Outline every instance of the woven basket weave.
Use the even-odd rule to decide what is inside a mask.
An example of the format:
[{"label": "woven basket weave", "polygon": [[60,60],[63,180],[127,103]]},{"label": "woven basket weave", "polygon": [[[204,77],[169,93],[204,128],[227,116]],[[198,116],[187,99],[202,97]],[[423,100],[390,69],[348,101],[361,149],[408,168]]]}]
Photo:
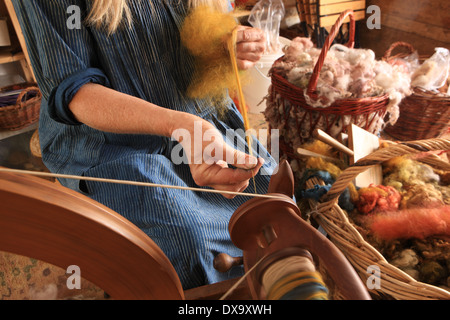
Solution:
[{"label": "woven basket weave", "polygon": [[[392,158],[405,155],[411,155],[427,151],[450,150],[450,140],[437,138],[426,140],[399,143],[376,151],[344,170],[320,203],[313,203],[316,207],[313,214],[314,218],[327,233],[332,241],[344,254],[365,283],[372,274],[367,273],[369,266],[379,266],[381,273],[381,288],[371,290],[372,294],[384,298],[389,297],[393,299],[406,300],[450,299],[450,292],[434,286],[417,281],[407,274],[389,263],[372,245],[367,242],[350,221],[346,212],[339,207],[338,202],[339,197],[349,185],[357,175],[372,167]],[[424,161],[437,169],[450,171],[450,167],[448,163],[431,156]],[[307,189],[322,183],[319,179],[313,178],[307,182]]]},{"label": "woven basket weave", "polygon": [[[413,88],[413,94],[404,98],[399,106],[400,110],[400,115],[398,121],[393,125],[388,124],[384,130],[389,135],[396,139],[404,141],[428,139],[441,137],[446,132],[450,125],[450,96],[443,95],[442,93],[435,92],[419,88]],[[392,59],[404,57],[416,51],[410,44],[403,42],[396,42],[387,50],[383,59],[389,62]],[[399,47],[407,50],[392,56],[392,52]],[[426,59],[422,58],[419,60],[423,61]]]},{"label": "woven basket weave", "polygon": [[[352,10],[347,10],[340,15],[326,40],[312,74],[306,90],[292,84],[277,72],[275,68],[271,72],[272,84],[267,101],[272,107],[267,108],[265,114],[271,129],[287,130],[291,131],[296,140],[297,144],[302,144],[312,140],[314,129],[320,129],[337,138],[341,132],[347,132],[348,125],[354,124],[374,134],[378,134],[381,129],[380,123],[384,120],[389,102],[388,94],[374,97],[341,99],[324,108],[314,107],[308,104],[305,94],[314,101],[318,99],[317,83],[328,52],[345,19],[350,17],[350,33],[348,45],[351,49],[354,45],[355,29],[355,23]],[[281,134],[280,148],[283,153],[291,158],[295,157],[294,143]]]},{"label": "woven basket weave", "polygon": [[[17,99],[16,104],[10,106],[0,107],[0,129],[13,131],[21,129],[26,127],[34,123],[39,119],[39,115],[41,102],[41,93],[38,87],[33,86],[24,89],[20,94]],[[31,98],[28,97],[31,93],[35,95]]]}]

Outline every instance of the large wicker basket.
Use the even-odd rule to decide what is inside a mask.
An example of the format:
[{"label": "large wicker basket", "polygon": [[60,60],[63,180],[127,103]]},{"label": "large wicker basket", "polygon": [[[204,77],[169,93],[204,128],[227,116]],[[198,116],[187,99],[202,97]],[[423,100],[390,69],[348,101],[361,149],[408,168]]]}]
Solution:
[{"label": "large wicker basket", "polygon": [[[365,283],[372,274],[368,273],[369,266],[378,266],[381,272],[381,286],[370,291],[373,295],[383,299],[416,300],[439,299],[450,299],[450,292],[435,286],[419,282],[401,270],[390,264],[379,251],[366,241],[349,218],[346,212],[339,207],[338,202],[339,197],[358,174],[389,159],[400,156],[417,154],[425,151],[444,150],[450,150],[450,140],[442,139],[432,139],[394,144],[386,148],[380,149],[360,160],[342,172],[338,179],[320,203],[314,203],[313,217],[327,233],[332,241],[346,256]],[[432,156],[424,161],[431,165],[436,169],[450,171],[450,164]],[[307,182],[306,188],[311,188],[322,183],[319,179],[313,178]]]},{"label": "large wicker basket", "polygon": [[[428,139],[441,137],[446,132],[450,125],[450,97],[442,93],[431,91],[416,87],[411,95],[403,99],[399,106],[400,110],[400,115],[398,121],[393,125],[388,124],[384,130],[387,134],[398,140],[404,141]],[[389,61],[396,58],[401,58],[416,51],[410,44],[403,42],[396,42],[387,50],[383,59]],[[392,52],[399,47],[407,50],[392,56]],[[421,61],[426,60],[421,57]]]},{"label": "large wicker basket", "polygon": [[23,89],[19,96],[18,96],[16,104],[4,107],[0,107],[0,129],[13,131],[22,129],[38,121],[39,117],[41,101],[41,93],[38,87],[33,86]]},{"label": "large wicker basket", "polygon": [[[380,132],[387,110],[389,99],[388,95],[362,98],[353,98],[337,100],[331,105],[325,108],[313,107],[308,104],[305,93],[313,100],[317,100],[318,94],[316,89],[320,73],[329,50],[345,19],[350,18],[350,31],[348,47],[354,47],[355,23],[352,10],[347,10],[340,15],[326,40],[312,74],[307,91],[289,82],[273,68],[271,75],[272,84],[267,101],[267,107],[265,113],[266,118],[271,129],[280,129],[280,151],[291,158],[295,157],[294,147],[312,140],[315,129],[321,129],[337,139],[341,132],[346,132],[349,125],[354,124],[376,135]],[[287,137],[285,131],[290,131],[292,139]]]}]

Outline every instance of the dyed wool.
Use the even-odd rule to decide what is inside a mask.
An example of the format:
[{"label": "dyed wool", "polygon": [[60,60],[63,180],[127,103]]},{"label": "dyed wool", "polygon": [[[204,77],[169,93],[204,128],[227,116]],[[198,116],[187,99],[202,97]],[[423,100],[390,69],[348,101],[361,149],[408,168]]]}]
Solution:
[{"label": "dyed wool", "polygon": [[306,163],[306,168],[311,169],[315,169],[321,171],[325,171],[329,173],[335,180],[339,176],[342,171],[339,167],[333,164],[322,159],[323,158],[309,157]]},{"label": "dyed wool", "polygon": [[237,90],[234,72],[230,60],[229,54],[226,48],[226,39],[231,36],[233,30],[237,27],[237,23],[235,19],[232,15],[214,11],[210,8],[205,6],[200,6],[194,10],[186,19],[181,30],[181,39],[183,44],[196,59],[196,66],[191,85],[188,90],[188,95],[193,98],[219,97],[223,96],[227,89],[233,90]]},{"label": "dyed wool", "polygon": [[398,190],[403,196],[401,204],[402,209],[418,207],[435,207],[445,204],[445,196],[448,192],[449,187],[440,184],[440,176],[434,172],[432,168],[413,159],[406,157],[397,157],[388,161],[383,164],[384,176],[383,184],[387,186],[391,186]]},{"label": "dyed wool", "polygon": [[[322,171],[327,173],[335,180],[338,178],[342,171],[343,170],[336,165],[326,161],[321,158],[311,157],[306,161],[306,168],[312,170]],[[349,203],[344,204],[345,202],[350,202],[350,201],[354,203],[358,201],[359,197],[358,192],[354,184],[350,183],[348,187],[348,197],[346,193],[341,196],[345,196],[340,200],[343,202],[345,208],[352,208],[353,206]],[[348,198],[349,201],[345,199]]]},{"label": "dyed wool", "polygon": [[301,272],[284,277],[271,288],[267,296],[267,300],[329,300],[329,292],[319,272]]},{"label": "dyed wool", "polygon": [[355,204],[359,212],[363,214],[376,213],[374,212],[393,210],[398,210],[400,202],[402,198],[401,194],[393,187],[380,185],[376,186],[372,184],[368,187],[359,189],[358,191],[359,197]]},{"label": "dyed wool", "polygon": [[450,206],[446,205],[438,208],[417,208],[386,212],[381,213],[371,216],[367,223],[368,227],[375,237],[384,240],[407,239],[424,239],[431,236],[450,236]]},{"label": "dyed wool", "polygon": [[327,144],[323,142],[318,140],[314,140],[314,141],[304,144],[302,147],[307,150],[326,156],[333,157],[335,156],[335,151],[334,153],[332,147]]},{"label": "dyed wool", "polygon": [[384,178],[383,184],[392,186],[399,190],[403,191],[410,186],[415,185],[422,185],[426,183],[435,183],[439,182],[439,176],[433,172],[433,169],[429,166],[421,163],[405,156],[406,157],[397,157],[387,161],[383,164]]}]

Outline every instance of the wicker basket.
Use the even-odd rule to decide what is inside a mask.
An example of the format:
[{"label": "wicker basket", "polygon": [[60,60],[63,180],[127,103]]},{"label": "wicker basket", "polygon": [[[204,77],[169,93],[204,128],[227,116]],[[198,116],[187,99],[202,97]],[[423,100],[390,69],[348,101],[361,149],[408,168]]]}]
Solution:
[{"label": "wicker basket", "polygon": [[[399,106],[400,110],[400,115],[398,120],[395,125],[388,124],[384,130],[387,134],[398,140],[403,141],[429,139],[441,137],[448,130],[450,123],[450,97],[439,93],[418,88],[413,88],[413,94],[403,99]],[[410,44],[403,42],[396,42],[387,50],[383,59],[389,61],[396,58],[403,57],[416,51]],[[406,51],[393,56],[392,51],[398,48],[406,49]]]},{"label": "wicker basket", "polygon": [[[394,144],[387,148],[381,149],[360,160],[352,166],[344,170],[320,203],[313,203],[316,207],[312,214],[314,218],[327,233],[332,241],[346,256],[365,283],[371,275],[367,271],[369,266],[379,266],[381,273],[381,288],[371,290],[372,294],[384,299],[415,300],[438,299],[450,299],[450,292],[434,286],[417,281],[401,270],[392,265],[371,245],[367,242],[350,221],[346,212],[339,207],[338,202],[339,197],[358,174],[371,167],[398,156],[417,154],[425,151],[444,150],[450,150],[450,140],[442,139],[432,139]],[[437,169],[450,171],[450,167],[448,163],[433,157],[425,161]],[[321,183],[320,179],[314,178],[307,182],[307,188],[311,188]]]},{"label": "wicker basket", "polygon": [[[33,86],[24,89],[20,94],[15,105],[0,107],[0,129],[7,130],[18,130],[26,127],[34,123],[39,119],[39,115],[41,102],[41,93],[38,87]],[[29,99],[29,96],[32,92],[35,95]]]},{"label": "wicker basket", "polygon": [[[343,132],[347,132],[348,125],[354,124],[374,134],[378,134],[381,129],[380,123],[384,120],[389,102],[389,95],[363,98],[344,99],[338,100],[328,107],[322,108],[313,107],[308,104],[305,97],[305,91],[301,88],[290,83],[273,69],[271,73],[272,84],[268,98],[268,106],[265,113],[270,129],[280,129],[280,151],[289,156],[294,158],[293,144],[299,145],[308,142],[312,139],[314,130],[321,129],[336,138]],[[354,47],[355,23],[352,10],[347,10],[340,15],[326,40],[312,74],[306,94],[315,101],[318,97],[316,89],[320,73],[327,54],[344,20],[350,15],[350,33],[348,47]],[[284,130],[291,130],[294,143],[283,134]]]}]

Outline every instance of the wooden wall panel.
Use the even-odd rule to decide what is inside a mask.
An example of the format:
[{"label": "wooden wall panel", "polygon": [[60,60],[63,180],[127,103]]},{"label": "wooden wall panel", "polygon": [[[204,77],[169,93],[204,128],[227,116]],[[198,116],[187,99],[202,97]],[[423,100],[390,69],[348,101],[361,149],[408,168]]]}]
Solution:
[{"label": "wooden wall panel", "polygon": [[434,54],[434,47],[445,47],[450,49],[450,1],[446,0],[367,0],[367,6],[376,5],[380,7],[381,11],[381,30],[370,30],[363,24],[360,32],[361,46],[367,48],[371,48],[376,52],[377,56],[381,56],[393,42],[400,41],[404,41],[413,45],[419,52],[419,54],[427,56]]}]

